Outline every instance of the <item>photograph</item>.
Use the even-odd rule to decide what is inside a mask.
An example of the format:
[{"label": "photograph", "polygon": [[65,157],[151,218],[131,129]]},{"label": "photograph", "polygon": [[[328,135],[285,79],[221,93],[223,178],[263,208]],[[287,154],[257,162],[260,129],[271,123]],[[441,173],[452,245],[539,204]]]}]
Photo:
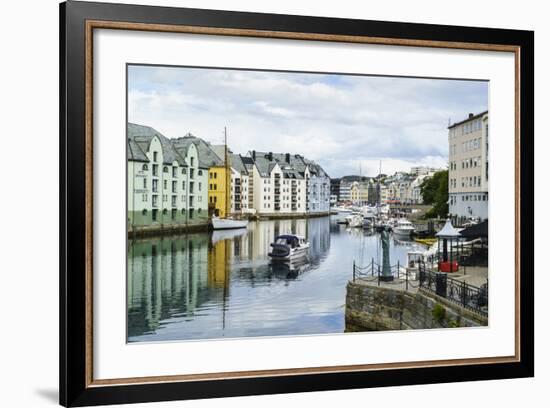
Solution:
[{"label": "photograph", "polygon": [[[127,253],[126,257],[127,343],[132,343],[337,334],[348,336],[358,332],[473,328],[489,326],[489,80],[387,76],[331,72],[307,72],[126,63]],[[122,143],[121,135],[108,143]]]}]

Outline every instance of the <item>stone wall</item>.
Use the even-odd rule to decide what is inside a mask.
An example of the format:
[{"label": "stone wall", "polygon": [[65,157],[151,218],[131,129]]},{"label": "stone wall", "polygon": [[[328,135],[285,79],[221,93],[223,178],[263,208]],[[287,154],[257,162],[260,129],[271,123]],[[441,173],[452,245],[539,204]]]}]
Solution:
[{"label": "stone wall", "polygon": [[421,289],[415,292],[358,282],[350,282],[347,287],[345,320],[347,332],[393,330],[422,329],[460,327],[485,326],[489,323],[487,318],[460,307]]}]

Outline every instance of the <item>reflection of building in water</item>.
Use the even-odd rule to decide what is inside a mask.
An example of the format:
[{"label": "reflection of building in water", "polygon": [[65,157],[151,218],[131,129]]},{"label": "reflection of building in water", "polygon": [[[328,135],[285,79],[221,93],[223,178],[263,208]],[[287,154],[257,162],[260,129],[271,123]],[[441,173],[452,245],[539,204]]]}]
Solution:
[{"label": "reflection of building in water", "polygon": [[207,265],[208,238],[207,234],[192,234],[177,237],[133,240],[129,241],[128,252],[127,294],[128,310],[128,336],[133,336],[156,330],[161,320],[170,317],[176,308],[181,313],[192,314],[199,305],[211,298],[213,294],[204,295],[204,289],[208,284]]},{"label": "reflection of building in water", "polygon": [[211,235],[203,233],[145,239],[134,239],[129,241],[128,252],[127,298],[128,314],[128,334],[130,338],[154,332],[161,328],[161,322],[174,318],[192,320],[194,315],[229,298],[231,281],[252,286],[269,276],[274,271],[268,267],[270,261],[267,254],[276,235],[288,233],[306,236],[311,245],[309,263],[319,262],[327,253],[330,247],[330,222],[328,216],[322,218],[262,221],[249,223],[248,229],[228,231],[214,231]]}]

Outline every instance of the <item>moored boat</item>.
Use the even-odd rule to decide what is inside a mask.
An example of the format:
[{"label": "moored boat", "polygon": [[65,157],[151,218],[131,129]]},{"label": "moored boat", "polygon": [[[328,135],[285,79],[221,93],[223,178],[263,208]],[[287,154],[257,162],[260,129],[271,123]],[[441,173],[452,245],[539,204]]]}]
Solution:
[{"label": "moored boat", "polygon": [[246,219],[221,218],[217,217],[212,217],[212,227],[214,230],[229,229],[246,228],[248,224],[248,220]]},{"label": "moored boat", "polygon": [[405,237],[409,237],[415,229],[413,225],[410,221],[405,218],[402,218],[397,221],[397,223],[393,228],[393,233],[400,236]]}]

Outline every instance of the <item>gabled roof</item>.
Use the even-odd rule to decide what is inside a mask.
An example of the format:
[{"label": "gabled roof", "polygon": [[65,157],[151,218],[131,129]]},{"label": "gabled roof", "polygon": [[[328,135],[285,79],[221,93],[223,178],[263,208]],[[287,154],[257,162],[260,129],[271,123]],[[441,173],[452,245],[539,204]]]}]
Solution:
[{"label": "gabled roof", "polygon": [[212,149],[210,145],[202,139],[192,135],[188,133],[188,135],[176,139],[172,139],[172,142],[175,147],[182,155],[185,150],[186,153],[188,148],[192,143],[196,146],[198,153],[199,166],[205,168],[209,168],[215,166],[223,166],[224,162]]},{"label": "gabled roof", "polygon": [[146,155],[138,144],[133,139],[129,138],[127,140],[127,160],[132,161],[144,162],[148,162],[149,160]]},{"label": "gabled roof", "polygon": [[153,128],[151,127],[128,123],[127,126],[127,136],[129,140],[131,139],[142,151],[144,153],[148,151],[150,146],[151,141],[155,136],[159,138],[163,152],[163,164],[171,164],[176,160],[180,165],[184,165],[183,157],[174,148],[170,140]]},{"label": "gabled roof", "polygon": [[241,173],[248,173],[248,171],[247,166],[246,166],[242,156],[239,154],[229,153],[230,164],[232,168]]}]

